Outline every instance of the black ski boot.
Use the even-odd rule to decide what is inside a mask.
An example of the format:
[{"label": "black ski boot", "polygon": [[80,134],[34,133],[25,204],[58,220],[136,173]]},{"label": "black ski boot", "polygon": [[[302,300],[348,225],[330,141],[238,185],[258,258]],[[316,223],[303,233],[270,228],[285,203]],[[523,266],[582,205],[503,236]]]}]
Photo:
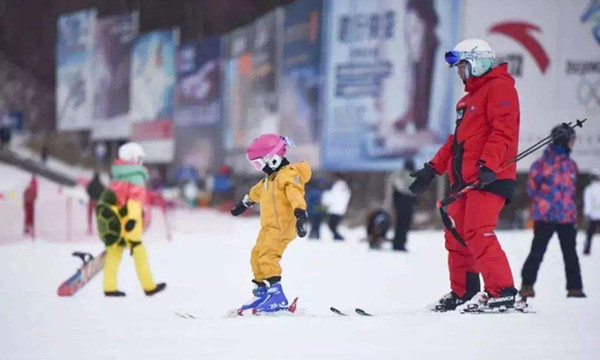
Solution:
[{"label": "black ski boot", "polygon": [[[460,306],[459,310],[464,313],[486,313],[505,312],[509,310],[515,309],[516,296],[518,292],[515,287],[508,287],[501,290],[498,296],[493,296],[486,291],[478,292],[471,300]],[[522,306],[526,307],[526,304],[524,300],[520,300],[519,305],[520,310]]]},{"label": "black ski boot", "polygon": [[453,291],[443,296],[438,302],[431,306],[431,310],[437,312],[441,312],[452,311],[466,302],[470,300],[479,292],[480,288],[480,284],[479,273],[466,272],[466,287],[467,289],[465,295],[461,297]]},{"label": "black ski boot", "polygon": [[453,292],[450,292],[442,297],[432,308],[431,310],[436,312],[440,312],[453,311],[459,306],[465,303],[464,299]]},{"label": "black ski boot", "polygon": [[502,289],[497,297],[489,297],[487,304],[490,308],[497,308],[501,307],[510,308],[514,308],[515,303],[516,299],[516,296],[518,292],[515,287],[508,287]]},{"label": "black ski boot", "polygon": [[125,297],[126,295],[127,294],[121,291],[117,290],[115,291],[105,291],[104,293],[106,297]]},{"label": "black ski boot", "polygon": [[158,283],[155,288],[155,289],[147,291],[145,291],[145,294],[148,296],[153,296],[153,295],[162,291],[166,288],[166,283]]}]

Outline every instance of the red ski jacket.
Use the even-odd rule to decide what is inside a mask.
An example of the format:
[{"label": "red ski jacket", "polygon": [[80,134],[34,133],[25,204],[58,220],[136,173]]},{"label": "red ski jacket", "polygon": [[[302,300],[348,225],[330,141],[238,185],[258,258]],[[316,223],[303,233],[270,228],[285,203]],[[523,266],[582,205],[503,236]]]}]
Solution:
[{"label": "red ski jacket", "polygon": [[504,163],[517,155],[520,117],[519,102],[514,80],[508,72],[507,64],[503,63],[482,76],[469,78],[465,84],[466,95],[457,102],[456,109],[457,117],[454,135],[450,135],[445,143],[438,151],[430,163],[437,173],[442,174],[447,171],[449,175],[452,191],[458,190],[467,184],[477,180],[479,168],[477,163],[481,163],[496,173],[498,179],[483,189],[510,199],[516,183],[516,164],[512,164],[504,169],[500,169]]},{"label": "red ski jacket", "polygon": [[29,184],[24,193],[24,202],[27,203],[31,203],[35,202],[37,198],[38,188],[37,181],[36,179],[32,179]]}]

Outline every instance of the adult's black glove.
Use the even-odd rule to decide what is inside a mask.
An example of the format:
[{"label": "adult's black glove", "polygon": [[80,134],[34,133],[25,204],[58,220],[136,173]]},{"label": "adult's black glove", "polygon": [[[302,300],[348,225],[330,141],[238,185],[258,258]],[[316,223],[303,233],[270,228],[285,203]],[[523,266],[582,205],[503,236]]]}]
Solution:
[{"label": "adult's black glove", "polygon": [[479,182],[479,186],[482,188],[486,186],[495,181],[497,177],[495,172],[490,169],[480,162],[479,164],[478,162],[479,169],[478,178]]},{"label": "adult's black glove", "polygon": [[417,178],[410,184],[409,189],[413,194],[418,195],[423,193],[437,174],[429,163],[425,163],[423,168],[417,171],[413,172],[409,174],[412,178]]},{"label": "adult's black glove", "polygon": [[245,195],[243,199],[239,202],[231,209],[231,213],[233,216],[237,216],[242,214],[243,213],[250,207],[255,204],[253,201],[251,201],[248,195]]},{"label": "adult's black glove", "polygon": [[297,233],[299,237],[304,237],[307,235],[308,229],[308,218],[307,213],[305,210],[298,208],[294,209],[294,214],[296,218],[296,227]]}]

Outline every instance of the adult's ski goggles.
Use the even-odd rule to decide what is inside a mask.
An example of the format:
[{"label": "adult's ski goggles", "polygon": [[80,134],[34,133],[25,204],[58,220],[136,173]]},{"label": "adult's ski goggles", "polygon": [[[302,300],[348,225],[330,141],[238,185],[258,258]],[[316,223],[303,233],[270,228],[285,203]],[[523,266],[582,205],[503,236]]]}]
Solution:
[{"label": "adult's ski goggles", "polygon": [[494,59],[496,54],[492,51],[465,51],[467,52],[459,51],[450,51],[445,53],[445,59],[448,64],[452,67],[458,65],[462,60],[485,59]]}]

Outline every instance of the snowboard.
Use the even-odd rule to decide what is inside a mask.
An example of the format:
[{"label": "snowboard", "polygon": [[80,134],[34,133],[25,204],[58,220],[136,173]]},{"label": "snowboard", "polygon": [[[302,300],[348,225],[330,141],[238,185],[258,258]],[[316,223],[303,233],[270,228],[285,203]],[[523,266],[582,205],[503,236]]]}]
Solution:
[{"label": "snowboard", "polygon": [[78,257],[82,260],[83,264],[76,272],[76,273],[69,278],[60,285],[57,291],[59,296],[72,296],[81,288],[87,284],[90,280],[104,268],[105,258],[106,252],[104,251],[96,257],[92,256],[90,253],[76,252],[71,255]]}]

